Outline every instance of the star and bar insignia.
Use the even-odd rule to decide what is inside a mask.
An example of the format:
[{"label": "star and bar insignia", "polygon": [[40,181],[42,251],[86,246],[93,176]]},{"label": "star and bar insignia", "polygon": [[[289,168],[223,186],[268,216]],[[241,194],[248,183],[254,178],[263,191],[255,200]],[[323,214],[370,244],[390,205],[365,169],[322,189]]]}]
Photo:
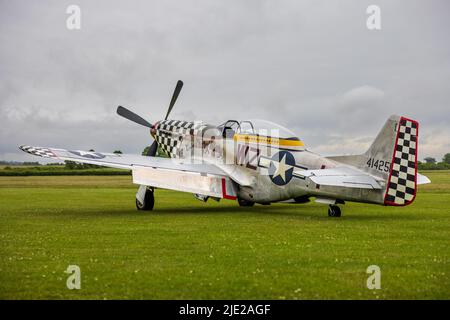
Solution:
[{"label": "star and bar insignia", "polygon": [[271,158],[261,156],[259,161],[258,166],[267,169],[270,178],[273,183],[280,186],[285,185],[289,183],[293,177],[302,178],[293,174],[295,168],[299,168],[307,171],[307,168],[296,164],[294,156],[290,152],[286,151],[280,151]]}]

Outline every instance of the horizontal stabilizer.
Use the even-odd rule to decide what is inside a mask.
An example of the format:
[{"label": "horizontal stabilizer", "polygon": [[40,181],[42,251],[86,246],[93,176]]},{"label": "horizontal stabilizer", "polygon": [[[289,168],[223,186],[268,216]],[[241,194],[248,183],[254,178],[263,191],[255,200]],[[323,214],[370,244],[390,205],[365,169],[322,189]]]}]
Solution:
[{"label": "horizontal stabilizer", "polygon": [[417,183],[418,185],[423,184],[427,184],[431,183],[431,180],[427,177],[423,175],[418,173],[417,176]]},{"label": "horizontal stabilizer", "polygon": [[303,177],[307,177],[315,183],[321,185],[333,186],[338,187],[358,188],[367,189],[381,189],[380,184],[371,176],[361,171],[347,167],[338,167],[334,168],[315,170],[298,170],[294,171],[294,175]]}]

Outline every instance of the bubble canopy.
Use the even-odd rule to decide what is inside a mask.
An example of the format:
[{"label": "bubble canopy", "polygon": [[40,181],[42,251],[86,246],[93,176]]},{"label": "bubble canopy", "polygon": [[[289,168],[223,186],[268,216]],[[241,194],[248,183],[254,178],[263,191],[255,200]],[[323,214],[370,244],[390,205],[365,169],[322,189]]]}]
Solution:
[{"label": "bubble canopy", "polygon": [[248,134],[278,138],[294,140],[299,140],[298,136],[292,131],[283,126],[270,121],[259,119],[250,119],[241,121],[233,120],[229,120],[218,127],[219,129],[224,130],[232,130],[238,134]]}]

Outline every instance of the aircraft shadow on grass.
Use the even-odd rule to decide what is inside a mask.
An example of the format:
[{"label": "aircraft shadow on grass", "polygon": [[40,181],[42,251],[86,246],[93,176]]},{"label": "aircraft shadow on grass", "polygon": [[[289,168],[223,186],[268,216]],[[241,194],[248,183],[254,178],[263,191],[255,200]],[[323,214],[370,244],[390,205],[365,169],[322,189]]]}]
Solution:
[{"label": "aircraft shadow on grass", "polygon": [[[307,220],[311,219],[329,221],[326,217],[322,216],[317,208],[305,207],[297,206],[294,210],[293,205],[285,204],[287,205],[273,207],[271,206],[245,207],[198,207],[192,206],[186,207],[160,208],[150,213],[139,211],[135,211],[134,208],[126,209],[90,210],[84,211],[81,209],[75,210],[71,209],[54,212],[47,212],[44,214],[48,216],[59,217],[65,216],[81,217],[92,216],[109,218],[129,216],[134,218],[139,217],[143,219],[150,219],[154,216],[184,215],[202,215],[215,216],[220,215],[245,213],[257,217],[258,215],[297,218],[300,220]],[[345,217],[345,221],[375,221],[416,220],[422,219],[418,216],[405,215],[404,212],[395,212],[387,208],[388,212],[381,213],[376,215],[370,214],[363,214],[363,208],[359,214],[357,211]]]}]

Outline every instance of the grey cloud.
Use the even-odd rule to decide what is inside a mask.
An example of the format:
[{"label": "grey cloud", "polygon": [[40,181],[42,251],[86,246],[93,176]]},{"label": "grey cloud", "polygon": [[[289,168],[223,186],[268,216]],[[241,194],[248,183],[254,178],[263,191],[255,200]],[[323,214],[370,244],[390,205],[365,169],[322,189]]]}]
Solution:
[{"label": "grey cloud", "polygon": [[382,13],[382,31],[368,31],[365,26],[367,1],[316,2],[310,1],[75,1],[82,9],[82,30],[70,31],[65,28],[66,7],[75,2],[45,1],[33,2],[20,0],[12,2],[1,2],[0,7],[0,159],[24,157],[16,148],[22,143],[73,148],[92,148],[107,151],[118,148],[128,152],[138,152],[151,141],[147,131],[114,115],[116,105],[124,105],[153,121],[163,117],[177,79],[184,79],[185,85],[172,117],[220,123],[229,118],[265,118],[291,128],[303,138],[310,149],[328,154],[363,152],[390,114],[401,114],[421,121],[420,155],[441,158],[449,149],[450,132],[449,123],[450,46],[447,40],[450,23],[448,1],[377,1]]}]

